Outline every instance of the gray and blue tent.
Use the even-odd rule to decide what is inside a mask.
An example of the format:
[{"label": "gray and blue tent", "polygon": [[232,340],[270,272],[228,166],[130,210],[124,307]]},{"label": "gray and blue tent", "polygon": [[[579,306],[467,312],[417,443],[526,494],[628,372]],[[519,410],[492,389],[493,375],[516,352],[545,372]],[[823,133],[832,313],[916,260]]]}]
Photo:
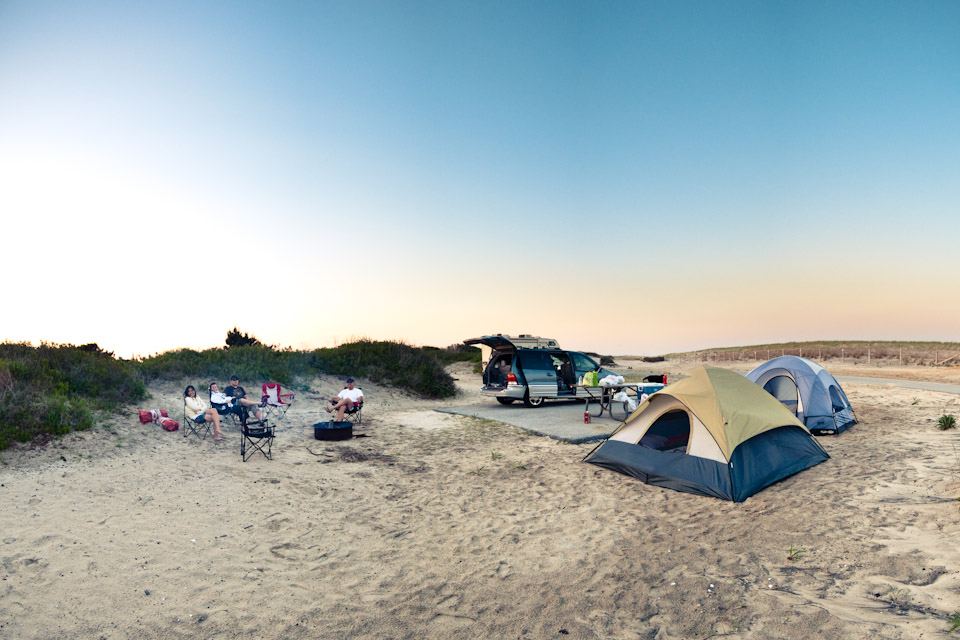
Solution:
[{"label": "gray and blue tent", "polygon": [[585,458],[587,462],[632,476],[652,485],[739,502],[767,486],[828,459],[828,455],[806,428],[788,409],[742,375],[723,369],[699,367],[689,376],[651,395],[612,435]]},{"label": "gray and blue tent", "polygon": [[840,433],[856,423],[855,414],[843,390],[832,374],[811,360],[795,356],[781,356],[764,363],[747,374],[746,378],[762,387],[794,413],[812,433]]}]

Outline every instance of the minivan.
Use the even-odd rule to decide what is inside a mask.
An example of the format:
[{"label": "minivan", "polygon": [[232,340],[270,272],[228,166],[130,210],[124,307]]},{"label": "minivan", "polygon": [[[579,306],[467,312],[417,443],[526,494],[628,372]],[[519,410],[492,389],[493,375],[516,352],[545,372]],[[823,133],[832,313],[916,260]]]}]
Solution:
[{"label": "minivan", "polygon": [[492,349],[492,355],[483,373],[483,386],[480,392],[486,396],[495,397],[500,404],[508,405],[520,400],[528,407],[538,407],[547,399],[583,399],[589,397],[587,391],[576,386],[588,372],[597,371],[599,379],[614,372],[604,369],[595,361],[584,353],[556,348],[530,348],[518,347],[507,336],[486,336],[463,341],[469,345],[484,344]]}]

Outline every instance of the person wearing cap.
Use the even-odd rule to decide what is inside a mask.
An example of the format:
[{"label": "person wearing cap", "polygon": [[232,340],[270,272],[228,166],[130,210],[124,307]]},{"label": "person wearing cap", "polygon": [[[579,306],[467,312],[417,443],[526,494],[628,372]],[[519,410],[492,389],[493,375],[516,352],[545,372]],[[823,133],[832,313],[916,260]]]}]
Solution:
[{"label": "person wearing cap", "polygon": [[363,396],[362,390],[354,387],[354,378],[348,377],[346,381],[346,387],[335,397],[329,399],[332,406],[324,408],[329,413],[337,410],[336,422],[343,422],[343,417],[345,412],[353,409],[355,405],[362,402]]},{"label": "person wearing cap", "polygon": [[246,392],[239,384],[239,377],[233,374],[230,378],[229,385],[224,389],[224,394],[231,397],[245,409],[256,407],[254,413],[258,421],[262,419],[260,407],[262,403],[259,403],[246,399]]}]

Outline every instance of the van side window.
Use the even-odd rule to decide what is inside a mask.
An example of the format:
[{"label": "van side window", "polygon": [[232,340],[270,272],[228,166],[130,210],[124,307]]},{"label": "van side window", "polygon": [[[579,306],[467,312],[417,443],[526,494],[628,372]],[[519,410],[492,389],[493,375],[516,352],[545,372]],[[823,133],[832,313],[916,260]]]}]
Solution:
[{"label": "van side window", "polygon": [[591,359],[581,353],[571,352],[569,354],[573,359],[576,370],[581,373],[595,370],[600,366]]},{"label": "van side window", "polygon": [[542,351],[526,350],[519,350],[517,353],[521,368],[525,370],[543,370],[548,371],[553,369],[552,362],[548,354]]}]

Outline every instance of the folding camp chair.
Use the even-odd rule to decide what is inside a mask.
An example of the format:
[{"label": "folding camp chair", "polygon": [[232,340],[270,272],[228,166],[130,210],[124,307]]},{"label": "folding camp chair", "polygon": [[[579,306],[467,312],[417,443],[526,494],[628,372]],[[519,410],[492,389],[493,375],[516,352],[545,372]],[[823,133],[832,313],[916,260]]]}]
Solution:
[{"label": "folding camp chair", "polygon": [[199,416],[199,421],[195,421],[192,416],[188,415],[186,403],[186,399],[184,399],[183,408],[183,418],[182,422],[183,428],[183,435],[185,439],[191,432],[203,441],[209,435],[212,423],[205,422],[203,415]]},{"label": "folding camp chair", "polygon": [[[348,420],[355,425],[360,425],[362,421],[362,415],[363,399],[359,402],[354,404],[353,408],[344,412],[344,417],[345,421]],[[359,387],[354,387],[361,391],[363,390]],[[334,400],[331,404],[336,404]]]},{"label": "folding camp chair", "polygon": [[268,460],[272,460],[272,443],[274,439],[274,427],[269,425],[267,420],[260,420],[248,421],[246,412],[242,412],[241,417],[241,451],[242,461],[246,462],[257,451],[263,454]]},{"label": "folding camp chair", "polygon": [[291,393],[282,393],[281,384],[271,382],[262,385],[262,406],[266,406],[266,417],[277,422],[284,419],[286,413],[295,398],[295,394]]}]

